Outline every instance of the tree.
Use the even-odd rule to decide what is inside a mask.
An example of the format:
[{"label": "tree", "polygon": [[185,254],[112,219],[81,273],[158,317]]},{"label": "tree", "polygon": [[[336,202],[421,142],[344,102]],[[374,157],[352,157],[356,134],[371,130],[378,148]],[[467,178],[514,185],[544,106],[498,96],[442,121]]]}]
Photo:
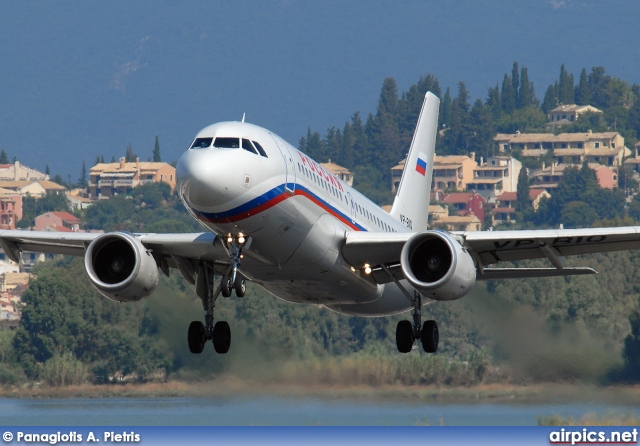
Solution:
[{"label": "tree", "polygon": [[521,76],[521,82],[518,97],[518,108],[522,109],[536,105],[537,100],[536,100],[534,91],[533,82],[529,81],[527,68],[523,66]]},{"label": "tree", "polygon": [[46,175],[50,175],[50,169],[48,163],[45,168],[45,173]]},{"label": "tree", "polygon": [[160,366],[158,351],[150,337],[150,326],[145,320],[144,307],[140,304],[121,305],[104,299],[90,284],[85,274],[82,259],[67,259],[55,262],[47,262],[37,267],[35,278],[30,281],[28,289],[22,299],[25,304],[20,325],[13,340],[14,348],[28,376],[33,379],[39,377],[42,364],[55,356],[69,354],[87,364],[102,364],[110,375],[137,372],[139,377]]},{"label": "tree", "polygon": [[542,111],[546,114],[548,113],[558,105],[558,94],[559,86],[557,80],[554,85],[549,85],[544,97],[542,105]]},{"label": "tree", "polygon": [[128,144],[126,150],[125,158],[125,162],[135,162],[139,158],[138,157],[133,151],[131,144]]},{"label": "tree", "polygon": [[590,99],[590,94],[588,82],[588,78],[587,73],[584,67],[581,72],[579,80],[579,84],[576,88],[575,95],[575,100],[577,105],[589,105]]},{"label": "tree", "polygon": [[450,93],[450,89],[451,88],[447,87],[442,103],[441,108],[442,112],[441,113],[441,127],[451,127],[452,109],[452,102]]},{"label": "tree", "polygon": [[588,81],[591,105],[600,108],[608,108],[611,104],[611,102],[608,90],[611,77],[605,74],[605,68],[600,66],[598,67],[593,67],[588,77]]},{"label": "tree", "polygon": [[626,381],[635,382],[640,381],[640,311],[637,306],[636,309],[630,314],[629,320],[631,327],[631,333],[624,339],[623,358],[624,358],[623,377]]},{"label": "tree", "polygon": [[0,164],[9,164],[8,156],[7,155],[4,149],[3,148],[0,152]]},{"label": "tree", "polygon": [[482,102],[479,98],[474,104],[469,114],[467,129],[469,135],[468,152],[474,152],[481,156],[486,158],[493,154],[494,143],[493,138],[495,134],[494,127],[493,116],[489,107]]},{"label": "tree", "polygon": [[520,97],[520,93],[519,88],[520,84],[519,73],[518,62],[514,62],[512,69],[512,73],[511,78],[514,95],[514,99],[516,108],[519,108]]},{"label": "tree", "polygon": [[160,146],[158,137],[156,134],[155,140],[155,144],[153,154],[153,162],[161,162]]},{"label": "tree", "polygon": [[86,166],[84,161],[83,160],[81,174],[78,180],[78,187],[81,188],[85,188],[88,186],[87,175]]},{"label": "tree", "polygon": [[575,104],[575,97],[574,82],[573,75],[568,73],[565,68],[564,64],[562,64],[561,69],[559,81],[559,102],[562,104]]},{"label": "tree", "polygon": [[502,108],[500,94],[500,88],[498,84],[493,88],[488,88],[488,95],[486,103],[489,108],[490,108],[494,121],[500,118],[502,112]]},{"label": "tree", "polygon": [[516,108],[516,93],[513,87],[512,81],[508,74],[505,74],[502,85],[501,96],[501,101],[503,112],[507,114],[511,114]]},{"label": "tree", "polygon": [[530,191],[528,174],[526,168],[522,167],[518,176],[516,205],[515,209],[522,217],[517,220],[527,220],[530,215],[533,211],[532,203],[530,197]]}]

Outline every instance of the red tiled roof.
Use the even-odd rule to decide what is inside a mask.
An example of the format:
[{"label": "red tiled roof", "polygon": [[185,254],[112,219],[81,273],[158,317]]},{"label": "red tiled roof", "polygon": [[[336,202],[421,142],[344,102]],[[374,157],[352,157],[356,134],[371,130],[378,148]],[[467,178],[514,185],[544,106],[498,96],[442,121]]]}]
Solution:
[{"label": "red tiled roof", "polygon": [[543,189],[530,189],[529,194],[530,199],[533,200],[536,198],[546,190]]},{"label": "red tiled roof", "polygon": [[55,212],[51,212],[51,214],[56,216],[63,220],[64,221],[72,223],[79,223],[80,221],[77,217],[67,212],[63,211],[53,211]]},{"label": "red tiled roof", "polygon": [[517,199],[517,192],[504,192],[496,198],[499,201],[512,201]]},{"label": "red tiled roof", "polygon": [[465,203],[469,201],[473,198],[473,193],[471,192],[460,192],[456,193],[452,193],[447,195],[441,200],[442,202],[453,203],[465,202]]}]

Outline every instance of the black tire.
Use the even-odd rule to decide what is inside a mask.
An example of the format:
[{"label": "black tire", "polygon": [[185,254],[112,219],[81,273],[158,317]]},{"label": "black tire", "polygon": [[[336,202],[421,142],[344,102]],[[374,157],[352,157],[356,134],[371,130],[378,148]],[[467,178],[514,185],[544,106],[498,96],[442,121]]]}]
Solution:
[{"label": "black tire", "polygon": [[222,279],[221,284],[221,292],[223,297],[230,297],[232,292],[233,284],[230,277],[226,276],[225,275]]},{"label": "black tire", "polygon": [[429,320],[424,322],[422,329],[421,336],[421,341],[424,351],[428,353],[434,353],[437,351],[439,340],[439,332],[438,327],[436,321],[432,320]]},{"label": "black tire", "polygon": [[413,335],[413,327],[411,322],[407,320],[402,320],[398,322],[396,332],[396,341],[397,347],[399,352],[404,353],[409,353],[412,349],[414,340]]},{"label": "black tire", "polygon": [[201,321],[194,321],[189,325],[188,334],[188,343],[190,351],[195,354],[199,354],[203,351],[206,340],[205,339],[205,327]]},{"label": "black tire", "polygon": [[240,276],[238,275],[234,286],[235,292],[237,297],[242,297],[245,295],[246,291],[246,283],[244,279]]},{"label": "black tire", "polygon": [[229,324],[225,321],[219,321],[214,325],[213,334],[213,342],[215,351],[220,354],[225,354],[229,351],[231,340],[231,333]]}]

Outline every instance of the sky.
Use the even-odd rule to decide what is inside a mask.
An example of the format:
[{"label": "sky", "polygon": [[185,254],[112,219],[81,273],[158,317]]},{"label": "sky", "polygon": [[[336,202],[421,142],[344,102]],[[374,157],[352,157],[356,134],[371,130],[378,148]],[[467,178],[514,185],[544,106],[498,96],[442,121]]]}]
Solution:
[{"label": "sky", "polygon": [[271,130],[295,145],[309,128],[323,133],[333,125],[341,127],[357,110],[365,117],[375,109],[384,78],[395,77],[401,93],[425,74],[437,75],[444,90],[464,80],[474,100],[486,98],[487,88],[500,82],[515,60],[527,67],[538,98],[542,98],[548,85],[558,78],[561,63],[578,78],[582,67],[604,66],[608,74],[640,85],[640,2],[616,0],[425,0],[379,1],[375,0],[321,1],[302,0],[174,1],[165,0],[55,1],[2,1],[0,11],[0,148],[26,165],[77,179],[84,161],[90,168],[99,154],[107,160],[124,156],[128,143],[143,161],[152,155],[156,134],[159,138],[163,161],[176,161],[200,129],[214,122],[243,119]]}]

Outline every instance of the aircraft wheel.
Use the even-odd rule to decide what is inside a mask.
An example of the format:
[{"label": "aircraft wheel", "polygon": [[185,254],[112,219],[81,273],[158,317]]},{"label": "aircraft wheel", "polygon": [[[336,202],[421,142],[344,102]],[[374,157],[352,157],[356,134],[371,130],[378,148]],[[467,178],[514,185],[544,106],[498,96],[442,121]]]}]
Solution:
[{"label": "aircraft wheel", "polygon": [[202,352],[205,344],[205,329],[204,324],[200,321],[194,321],[189,325],[188,334],[188,343],[191,353],[198,354]]},{"label": "aircraft wheel", "polygon": [[406,320],[402,320],[398,322],[396,332],[396,341],[397,347],[399,352],[404,353],[409,353],[412,349],[413,344],[414,340],[413,335],[413,327],[410,321]]},{"label": "aircraft wheel", "polygon": [[231,337],[231,333],[229,324],[225,321],[218,321],[215,325],[213,331],[213,342],[215,351],[220,354],[224,354],[228,352],[230,347]]},{"label": "aircraft wheel", "polygon": [[235,292],[237,297],[242,297],[245,295],[246,291],[246,283],[244,279],[240,276],[238,275],[235,282],[234,289],[235,287]]},{"label": "aircraft wheel", "polygon": [[437,351],[439,340],[439,332],[438,327],[436,321],[432,320],[429,320],[424,322],[421,334],[421,341],[424,351],[428,353],[434,353]]},{"label": "aircraft wheel", "polygon": [[222,279],[221,286],[221,292],[223,297],[230,297],[233,288],[233,284],[230,277],[226,276],[225,275]]}]

